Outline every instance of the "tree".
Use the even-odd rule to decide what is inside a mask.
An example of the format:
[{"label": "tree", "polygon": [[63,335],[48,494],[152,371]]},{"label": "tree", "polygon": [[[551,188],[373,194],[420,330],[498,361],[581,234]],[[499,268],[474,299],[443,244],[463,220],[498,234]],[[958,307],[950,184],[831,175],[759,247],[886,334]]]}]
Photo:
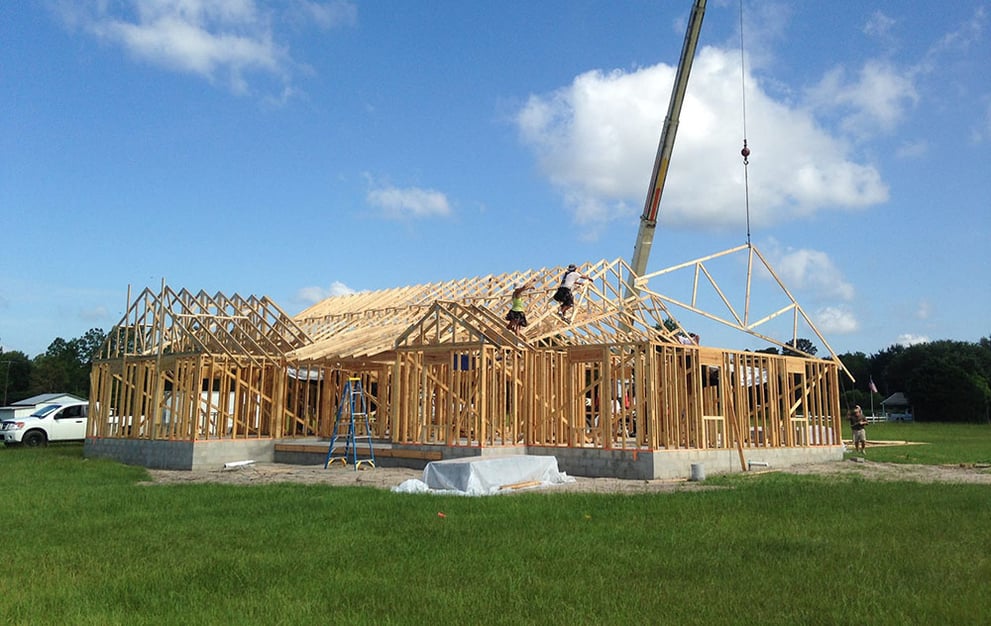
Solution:
[{"label": "tree", "polygon": [[936,341],[905,348],[892,359],[886,370],[886,378],[893,387],[905,392],[912,405],[916,419],[932,421],[987,421],[991,404],[991,350],[980,344],[955,341]]},{"label": "tree", "polygon": [[79,358],[90,366],[94,357],[100,349],[106,338],[106,334],[101,329],[93,328],[88,331],[80,338],[74,339],[70,342],[74,347]]},{"label": "tree", "polygon": [[804,356],[809,355],[814,356],[818,350],[808,338],[797,338],[786,343],[786,346],[783,350],[783,354],[787,356]]},{"label": "tree", "polygon": [[71,393],[83,397],[89,397],[89,381],[93,356],[103,343],[105,335],[101,329],[91,329],[82,337],[67,341],[60,337],[52,341],[45,353],[35,358],[31,381],[32,394],[55,392]]},{"label": "tree", "polygon": [[874,380],[879,389],[883,394],[888,395],[897,391],[903,391],[904,387],[888,379],[889,371],[889,366],[892,361],[905,351],[906,347],[901,345],[893,345],[870,356],[870,370]]},{"label": "tree", "polygon": [[34,369],[32,373],[32,392],[36,394],[52,392],[65,393],[77,393],[72,388],[70,377],[70,371],[77,358],[66,341],[58,336],[49,346],[45,353],[34,358]]},{"label": "tree", "polygon": [[22,400],[30,396],[30,386],[32,367],[32,362],[25,353],[18,351],[0,353],[0,379],[2,386],[2,398],[3,406]]},{"label": "tree", "polygon": [[850,385],[846,376],[841,374],[841,405],[848,407],[859,405],[864,408],[872,406],[879,406],[883,398],[880,394],[874,395],[872,404],[872,393],[869,386],[872,379],[871,368],[871,359],[863,352],[839,354],[838,357],[854,379],[854,383]]},{"label": "tree", "polygon": [[664,331],[667,331],[667,333],[675,333],[679,328],[678,324],[672,317],[667,317],[663,320],[663,324],[655,324],[654,327],[658,332],[660,334],[665,335]]},{"label": "tree", "polygon": [[857,382],[857,388],[862,388],[866,390],[869,384],[871,363],[867,355],[862,352],[839,354],[839,359]]}]

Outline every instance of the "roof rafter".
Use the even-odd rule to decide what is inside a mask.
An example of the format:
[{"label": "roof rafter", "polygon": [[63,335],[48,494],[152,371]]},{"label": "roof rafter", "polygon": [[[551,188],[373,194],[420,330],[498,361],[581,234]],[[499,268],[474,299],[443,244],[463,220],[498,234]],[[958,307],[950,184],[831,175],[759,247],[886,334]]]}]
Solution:
[{"label": "roof rafter", "polygon": [[[163,285],[160,292],[141,291],[104,345],[101,358],[185,352],[206,352],[257,358],[281,358],[308,361],[376,360],[402,346],[483,342],[518,348],[620,343],[649,340],[675,341],[687,334],[672,308],[684,310],[795,352],[799,327],[807,328],[842,366],[831,347],[757,248],[748,244],[708,255],[638,277],[622,259],[584,263],[578,270],[588,278],[575,286],[575,303],[570,319],[563,322],[557,315],[558,304],[551,299],[566,268],[558,266],[328,297],[291,318],[267,297],[177,292]],[[528,324],[519,338],[506,328],[504,317],[514,288],[528,282]],[[755,269],[767,277],[785,302],[757,315],[753,300]],[[744,280],[720,281],[712,264],[725,262],[746,253]],[[770,322],[791,313],[792,336],[787,340],[775,339],[767,329]],[[682,273],[689,273],[690,287],[685,297],[675,297],[668,289]],[[718,306],[706,310],[701,301],[708,293]],[[639,295],[627,295],[627,284],[636,284]],[[742,292],[742,302],[734,302],[734,294]]]}]

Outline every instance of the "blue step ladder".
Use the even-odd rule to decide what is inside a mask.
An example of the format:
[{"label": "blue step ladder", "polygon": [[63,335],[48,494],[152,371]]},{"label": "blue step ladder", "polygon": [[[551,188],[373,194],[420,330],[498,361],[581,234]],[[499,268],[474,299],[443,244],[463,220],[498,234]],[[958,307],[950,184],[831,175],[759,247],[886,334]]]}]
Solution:
[{"label": "blue step ladder", "polygon": [[[363,463],[375,468],[375,462],[372,441],[372,433],[369,422],[367,408],[367,399],[363,390],[360,378],[352,377],[347,380],[343,388],[337,410],[332,436],[325,461],[325,470],[336,460],[347,466],[349,456],[356,472]],[[343,456],[334,457],[335,446],[340,435],[340,427],[343,420],[347,420],[348,425]],[[367,443],[369,457],[359,459],[357,455],[357,444],[360,440]],[[356,431],[356,425],[364,428],[364,433],[359,435]]]}]

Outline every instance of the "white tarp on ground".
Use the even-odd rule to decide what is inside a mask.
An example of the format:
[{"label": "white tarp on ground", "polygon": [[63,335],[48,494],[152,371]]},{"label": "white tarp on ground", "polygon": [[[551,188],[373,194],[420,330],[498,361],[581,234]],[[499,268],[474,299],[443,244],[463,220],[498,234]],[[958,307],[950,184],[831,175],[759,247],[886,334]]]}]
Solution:
[{"label": "white tarp on ground", "polygon": [[476,457],[429,462],[423,472],[423,480],[410,479],[395,487],[392,491],[410,493],[450,493],[464,495],[486,495],[528,487],[545,486],[575,481],[559,470],[556,457],[515,455],[480,459]]}]

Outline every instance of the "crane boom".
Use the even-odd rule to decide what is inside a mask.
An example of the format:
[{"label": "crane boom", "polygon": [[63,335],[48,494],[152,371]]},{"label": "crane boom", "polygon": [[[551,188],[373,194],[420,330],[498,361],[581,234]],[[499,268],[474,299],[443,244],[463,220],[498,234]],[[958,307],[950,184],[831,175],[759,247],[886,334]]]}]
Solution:
[{"label": "crane boom", "polygon": [[[659,203],[663,189],[678,127],[680,114],[694,57],[705,10],[706,0],[695,0],[689,20],[679,63],[675,77],[667,115],[661,135],[646,199],[635,244],[631,265],[634,275],[638,277],[645,273],[656,228]],[[627,286],[627,297],[639,292],[632,276]]]}]

